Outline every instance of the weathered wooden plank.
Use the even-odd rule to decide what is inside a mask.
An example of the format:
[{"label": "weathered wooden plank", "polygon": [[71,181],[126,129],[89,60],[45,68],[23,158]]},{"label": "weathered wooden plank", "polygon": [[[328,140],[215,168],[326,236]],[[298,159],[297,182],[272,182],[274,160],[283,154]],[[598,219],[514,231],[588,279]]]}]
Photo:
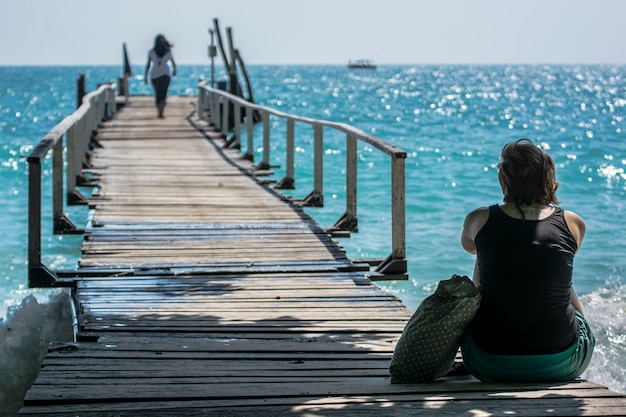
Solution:
[{"label": "weathered wooden plank", "polygon": [[[173,415],[195,416],[265,416],[298,415],[305,416],[316,415],[381,416],[398,416],[415,415],[419,416],[450,415],[454,416],[463,415],[468,410],[474,410],[477,415],[504,416],[514,415],[523,417],[550,416],[611,416],[622,415],[621,406],[604,406],[605,400],[583,400],[569,407],[559,403],[557,410],[551,407],[528,406],[520,409],[511,403],[499,403],[501,410],[492,406],[480,407],[481,404],[461,404],[457,406],[453,403],[442,406],[441,402],[431,401],[408,403],[399,403],[393,398],[386,402],[381,401],[373,403],[364,396],[351,402],[339,402],[309,406],[270,406],[264,404],[239,407],[240,401],[230,405],[213,406],[214,401],[204,402],[187,401],[183,403],[172,402],[152,403],[122,404],[115,408],[115,416],[137,416],[137,410],[150,410],[150,416],[161,417],[169,417]],[[97,417],[111,416],[111,411],[97,411],[101,410],[110,410],[110,404],[99,404],[90,407],[86,405],[78,406],[62,406],[67,412],[59,413],[52,411],[57,408],[41,407],[43,415],[51,417],[74,415],[87,415]],[[307,404],[309,400],[302,398],[300,403]]]},{"label": "weathered wooden plank", "polygon": [[181,274],[208,273],[253,274],[273,272],[281,274],[286,273],[294,273],[328,271],[336,272],[345,270],[357,272],[369,270],[369,266],[361,264],[348,264],[340,259],[326,260],[295,260],[275,262],[262,260],[253,261],[241,259],[223,259],[211,262],[210,260],[199,260],[179,259],[178,263],[174,264],[160,263],[156,261],[123,265],[103,262],[99,263],[85,262],[79,262],[81,273],[70,272],[63,275],[74,278],[81,277],[84,281],[98,275],[107,277],[114,276],[134,276],[149,273],[166,272],[174,276]]},{"label": "weathered wooden plank", "polygon": [[[308,332],[369,332],[402,331],[404,324],[398,320],[373,320],[369,321],[363,320],[312,320],[308,321],[296,319],[291,319],[287,316],[277,319],[270,319],[259,321],[253,319],[241,320],[233,320],[217,317],[206,317],[196,314],[189,315],[173,314],[170,320],[158,319],[160,314],[138,313],[134,315],[125,315],[125,319],[117,320],[108,316],[95,316],[78,322],[85,328],[93,330],[97,329],[111,331],[121,330],[126,331],[171,331],[182,330],[188,332],[206,333],[210,331],[227,333],[231,331],[240,332],[256,332],[277,331],[277,328],[283,328],[287,331]],[[227,325],[231,330],[226,330]]]},{"label": "weathered wooden plank", "polygon": [[[129,340],[147,338],[169,338],[181,342],[187,339],[213,340],[236,339],[246,339],[253,340],[258,339],[271,341],[273,343],[279,343],[283,340],[293,340],[305,341],[314,338],[330,338],[337,343],[349,343],[356,340],[394,340],[401,334],[393,329],[387,332],[316,332],[288,330],[278,328],[273,331],[253,332],[238,332],[234,329],[228,332],[204,333],[195,333],[191,332],[176,334],[165,332],[155,332],[151,333],[127,331],[120,329],[116,332],[107,332],[93,333],[81,331],[79,335],[84,336],[93,343],[107,343],[118,339]],[[58,349],[63,350],[69,345],[69,349],[73,349],[69,342],[59,342],[50,344],[50,352]],[[459,354],[458,361],[462,359]]]},{"label": "weathered wooden plank", "polygon": [[[286,306],[277,303],[249,302],[228,303],[224,302],[214,303],[201,300],[200,302],[188,301],[184,303],[147,302],[143,299],[140,303],[135,301],[137,311],[144,311],[150,308],[154,311],[179,311],[183,313],[201,312],[205,314],[210,313],[221,313],[230,317],[250,315],[256,312],[270,310],[276,314],[284,315],[288,313],[293,313],[303,309],[311,310],[313,315],[316,310],[324,312],[317,318],[339,317],[343,317],[352,310],[357,308],[364,313],[375,313],[380,311],[383,315],[376,315],[377,318],[401,317],[402,321],[406,319],[406,310],[400,306],[381,306],[377,304],[356,303],[326,306],[323,302],[299,303],[295,301]],[[128,307],[128,302],[115,302],[109,303],[105,301],[100,303],[89,303],[81,304],[83,314],[95,316],[115,314],[119,315],[134,311]]]},{"label": "weathered wooden plank", "polygon": [[235,273],[201,274],[180,273],[174,276],[170,273],[158,275],[158,271],[150,271],[143,274],[138,273],[128,276],[106,277],[93,277],[85,276],[83,280],[77,284],[81,290],[96,289],[104,289],[113,290],[121,285],[138,286],[145,288],[156,287],[160,288],[167,287],[188,287],[192,284],[212,286],[227,285],[232,288],[239,286],[243,288],[264,287],[275,287],[283,289],[293,286],[300,288],[308,286],[351,286],[356,285],[377,288],[380,293],[395,298],[382,291],[362,273],[355,272],[325,271],[294,273],[268,273],[260,272],[246,276]]},{"label": "weathered wooden plank", "polygon": [[342,332],[346,333],[357,332],[373,332],[371,333],[394,331],[402,331],[406,322],[374,320],[370,322],[364,321],[340,321],[318,320],[307,322],[300,320],[265,320],[261,323],[255,324],[254,320],[192,319],[185,320],[180,315],[174,320],[160,320],[154,315],[144,315],[138,314],[134,317],[128,317],[124,320],[103,319],[97,318],[93,321],[79,321],[80,325],[84,330],[93,331],[116,331],[173,332],[215,333],[221,331],[226,334],[231,331],[240,332],[275,332],[278,328],[282,328],[286,331],[309,332]]},{"label": "weathered wooden plank", "polygon": [[[370,395],[383,398],[387,395],[413,394],[418,395],[425,389],[422,385],[390,384],[388,378],[363,377],[361,378],[348,378],[350,381],[340,381],[328,380],[320,382],[304,383],[300,381],[290,383],[285,381],[261,383],[243,383],[238,388],[229,384],[211,383],[211,379],[199,384],[179,382],[175,383],[157,384],[134,384],[130,385],[115,383],[106,386],[106,389],[95,390],[91,387],[79,384],[68,386],[64,385],[46,386],[45,393],[39,396],[40,401],[61,402],[74,398],[82,398],[88,401],[100,401],[111,399],[122,401],[134,398],[162,400],[182,400],[192,398],[203,400],[213,399],[218,400],[244,398],[272,398],[280,391],[283,397],[310,397],[314,398],[340,396],[357,396]],[[474,386],[470,391],[474,397],[479,396],[492,402],[502,401],[508,399],[514,400],[511,405],[524,398],[542,400],[549,396],[566,399],[586,398],[591,394],[587,390],[543,390],[538,387],[529,391],[523,391],[518,388],[509,391],[502,385],[497,388],[497,394],[492,391],[478,390]],[[443,384],[435,384],[444,391],[426,390],[428,397],[445,403],[466,392],[462,384],[451,384],[450,388],[455,387],[454,391],[448,391]],[[539,405],[542,401],[535,401],[535,405]]]},{"label": "weathered wooden plank", "polygon": [[[43,384],[36,387],[45,390],[53,390],[59,397],[55,400],[61,402],[64,395],[70,398],[72,391],[91,402],[105,401],[119,405],[133,396],[134,386],[139,386],[140,395],[137,401],[144,401],[155,395],[167,385],[176,385],[175,391],[156,401],[204,401],[207,407],[222,407],[229,404],[234,408],[249,404],[252,400],[263,401],[259,406],[286,403],[286,399],[291,398],[292,405],[307,404],[349,403],[352,396],[362,397],[362,392],[372,392],[380,400],[368,402],[406,402],[437,401],[444,405],[450,402],[464,401],[473,402],[473,407],[484,407],[491,403],[506,404],[510,407],[533,407],[566,405],[564,400],[575,400],[579,402],[594,400],[596,405],[614,407],[623,406],[626,400],[603,389],[562,389],[556,390],[539,387],[524,391],[518,390],[508,392],[507,388],[497,387],[498,396],[494,397],[494,391],[486,391],[477,387],[469,388],[459,386],[454,391],[436,390],[446,383],[396,386],[388,384],[383,377],[355,376],[345,378],[319,377],[309,375],[301,377],[285,378],[278,388],[285,390],[280,397],[266,395],[277,388],[270,378],[253,378],[249,381],[226,378],[206,378],[187,382],[187,378],[147,378],[143,380],[121,379],[115,382],[115,386],[109,386],[110,382],[83,380],[53,387]],[[346,384],[352,387],[349,391],[357,394],[337,395],[337,388],[342,389]],[[111,390],[123,397],[111,398],[105,394]],[[379,385],[364,383],[368,381],[380,381]],[[189,396],[184,396],[187,389]],[[306,378],[311,378],[308,384]]]},{"label": "weathered wooden plank", "polygon": [[82,372],[87,367],[95,373],[113,372],[112,377],[118,372],[124,371],[136,377],[137,375],[168,374],[180,372],[181,377],[185,375],[209,374],[214,375],[253,375],[257,373],[272,372],[278,375],[282,372],[307,374],[311,372],[334,374],[338,372],[349,373],[361,373],[370,370],[375,370],[375,375],[386,376],[389,363],[388,357],[365,357],[351,361],[347,367],[344,361],[323,361],[283,359],[274,360],[245,358],[239,359],[208,358],[201,361],[177,358],[162,359],[155,356],[150,358],[130,360],[121,358],[111,358],[106,361],[98,360],[88,357],[75,357],[59,355],[47,357],[44,362],[46,372],[41,374],[40,378],[45,378],[48,371],[55,372],[72,372],[76,378],[90,378],[91,372]]},{"label": "weathered wooden plank", "polygon": [[[296,288],[267,288],[258,287],[255,292],[239,292],[234,288],[227,284],[213,287],[200,285],[193,287],[191,282],[189,288],[177,291],[172,287],[172,295],[191,297],[195,295],[219,296],[223,299],[254,299],[265,298],[284,299],[307,298],[344,297],[365,297],[369,296],[382,295],[381,291],[372,287],[360,286],[351,288],[336,286],[328,286]],[[108,295],[96,290],[92,291],[86,288],[85,294],[97,297],[99,292],[104,297],[110,297],[114,296],[120,299],[125,298],[131,300],[135,295],[131,293],[122,293]],[[167,288],[160,292],[158,288],[153,288],[152,291],[156,296],[162,294],[163,298],[168,296]],[[121,285],[125,282],[121,280],[117,282]],[[145,291],[150,291],[150,288],[146,288]]]}]

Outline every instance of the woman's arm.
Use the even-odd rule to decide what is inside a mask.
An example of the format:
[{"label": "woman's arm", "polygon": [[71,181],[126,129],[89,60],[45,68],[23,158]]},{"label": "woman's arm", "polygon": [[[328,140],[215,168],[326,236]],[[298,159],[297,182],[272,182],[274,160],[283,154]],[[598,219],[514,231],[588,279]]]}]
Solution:
[{"label": "woman's arm", "polygon": [[585,234],[586,230],[586,225],[584,221],[580,216],[575,213],[571,211],[565,210],[564,214],[567,225],[575,239],[578,247],[576,253],[580,250]]},{"label": "woman's arm", "polygon": [[145,68],[144,77],[144,83],[147,84],[148,82],[148,74],[151,63],[151,59],[149,55],[147,61]]},{"label": "woman's arm", "polygon": [[[580,216],[573,212],[566,210],[564,214],[567,225],[575,239],[577,243],[577,247],[576,254],[580,250],[585,234],[586,230],[586,226],[584,220]],[[571,305],[581,314],[583,314],[583,310],[573,286],[570,289],[570,293]]]},{"label": "woman's arm", "polygon": [[474,240],[477,234],[487,221],[489,213],[489,209],[486,207],[481,207],[469,213],[466,217],[463,225],[463,229],[461,237],[461,243],[464,249],[469,253],[476,254],[476,249]]},{"label": "woman's arm", "polygon": [[177,69],[176,64],[172,56],[170,60],[171,61],[172,67],[172,76],[176,76],[177,74]]},{"label": "woman's arm", "polygon": [[476,258],[474,267],[472,280],[474,284],[477,288],[479,287],[481,282],[480,279],[480,272],[479,270],[477,258]]},{"label": "woman's arm", "polygon": [[[464,249],[469,253],[476,254],[475,237],[488,219],[489,209],[485,207],[481,207],[471,212],[466,216],[461,237],[461,242]],[[480,272],[476,258],[473,273],[473,283],[477,288],[480,284]]]},{"label": "woman's arm", "polygon": [[570,302],[574,309],[578,311],[581,315],[585,315],[583,313],[582,307],[579,301],[573,286],[571,287],[570,288],[570,297],[571,301]]}]

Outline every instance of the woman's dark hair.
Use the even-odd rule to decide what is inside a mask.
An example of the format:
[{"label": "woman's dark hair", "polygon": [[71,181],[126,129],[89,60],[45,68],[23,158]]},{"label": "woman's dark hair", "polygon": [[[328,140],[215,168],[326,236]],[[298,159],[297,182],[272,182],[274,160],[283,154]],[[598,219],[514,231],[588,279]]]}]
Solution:
[{"label": "woman's dark hair", "polygon": [[160,34],[158,34],[155,39],[154,45],[154,49],[157,55],[161,58],[168,52],[170,51],[172,45],[168,42],[164,35]]},{"label": "woman's dark hair", "polygon": [[498,165],[498,176],[504,197],[503,201],[529,205],[533,203],[538,203],[547,205],[560,203],[555,194],[560,184],[556,181],[555,165],[552,157],[534,144],[531,140],[523,138],[507,144],[502,148],[501,161]]}]

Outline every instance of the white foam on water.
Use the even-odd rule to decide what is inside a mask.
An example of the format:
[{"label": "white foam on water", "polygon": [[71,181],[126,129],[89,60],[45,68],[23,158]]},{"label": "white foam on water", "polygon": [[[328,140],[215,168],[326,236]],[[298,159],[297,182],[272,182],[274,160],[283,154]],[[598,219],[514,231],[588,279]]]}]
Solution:
[{"label": "white foam on water", "polygon": [[586,317],[596,338],[596,347],[589,367],[582,377],[607,386],[610,390],[626,394],[626,285],[608,283],[605,287],[579,297]]},{"label": "white foam on water", "polygon": [[[73,317],[69,293],[65,290],[37,291],[37,297],[32,293],[25,297],[19,305],[9,307],[6,319],[0,323],[0,387],[0,416],[8,416],[16,415],[22,406],[24,397],[35,380],[48,350],[48,346],[51,341],[66,342],[73,342]],[[39,302],[38,297],[44,299]]]}]

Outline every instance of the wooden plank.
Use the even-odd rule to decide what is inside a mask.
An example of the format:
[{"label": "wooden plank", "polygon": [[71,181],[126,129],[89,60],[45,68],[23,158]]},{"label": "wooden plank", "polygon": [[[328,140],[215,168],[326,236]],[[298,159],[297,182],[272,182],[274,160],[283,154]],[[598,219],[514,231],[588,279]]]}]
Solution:
[{"label": "wooden plank", "polygon": [[[470,409],[477,415],[494,416],[508,416],[512,415],[525,417],[548,416],[615,416],[622,415],[622,405],[612,406],[605,406],[606,400],[569,400],[543,406],[536,404],[518,404],[518,400],[494,404],[488,403],[437,401],[400,402],[392,398],[387,401],[372,402],[368,397],[357,397],[339,401],[308,405],[312,401],[307,398],[293,399],[302,405],[269,406],[265,403],[260,404],[245,400],[225,405],[214,405],[215,401],[156,402],[124,404],[122,409],[116,408],[115,416],[137,416],[137,410],[148,411],[150,416],[161,417],[169,417],[173,415],[195,416],[277,416],[290,415],[313,416],[323,415],[344,416],[399,416],[414,415],[421,416],[448,415],[455,416],[464,415]],[[50,417],[74,415],[88,415],[94,417],[110,417],[110,411],[105,411],[110,404],[93,404],[71,407],[67,406],[68,412],[56,413],[49,407],[44,406],[37,412]],[[249,406],[241,406],[242,403],[253,403]]]},{"label": "wooden plank", "polygon": [[[120,384],[118,380],[110,384],[100,379],[101,389],[82,384],[46,386],[45,394],[39,396],[40,401],[55,402],[63,402],[76,398],[82,398],[91,402],[98,402],[113,399],[123,402],[133,398],[178,401],[193,398],[200,400],[218,400],[245,398],[271,398],[276,396],[277,390],[281,391],[281,397],[301,397],[318,398],[340,396],[357,396],[370,395],[384,398],[388,395],[421,395],[444,403],[458,398],[482,397],[484,402],[490,401],[495,402],[508,399],[514,400],[511,405],[522,399],[536,399],[535,406],[548,403],[546,396],[567,399],[588,398],[594,390],[560,390],[542,389],[538,386],[528,391],[523,391],[517,388],[507,392],[507,388],[501,384],[496,388],[498,394],[481,389],[477,391],[477,387],[466,388],[461,384],[451,384],[448,389],[454,387],[454,391],[448,391],[444,384],[435,384],[429,389],[421,385],[397,384],[390,384],[387,378],[361,377],[342,381],[325,380],[307,383],[303,381],[287,382],[252,382],[232,385],[210,379],[202,383],[186,383],[182,381],[144,384]],[[611,396],[618,399],[617,403],[626,404],[623,398]],[[102,389],[102,384],[107,384],[106,389]],[[435,389],[441,388],[442,392]]]}]

